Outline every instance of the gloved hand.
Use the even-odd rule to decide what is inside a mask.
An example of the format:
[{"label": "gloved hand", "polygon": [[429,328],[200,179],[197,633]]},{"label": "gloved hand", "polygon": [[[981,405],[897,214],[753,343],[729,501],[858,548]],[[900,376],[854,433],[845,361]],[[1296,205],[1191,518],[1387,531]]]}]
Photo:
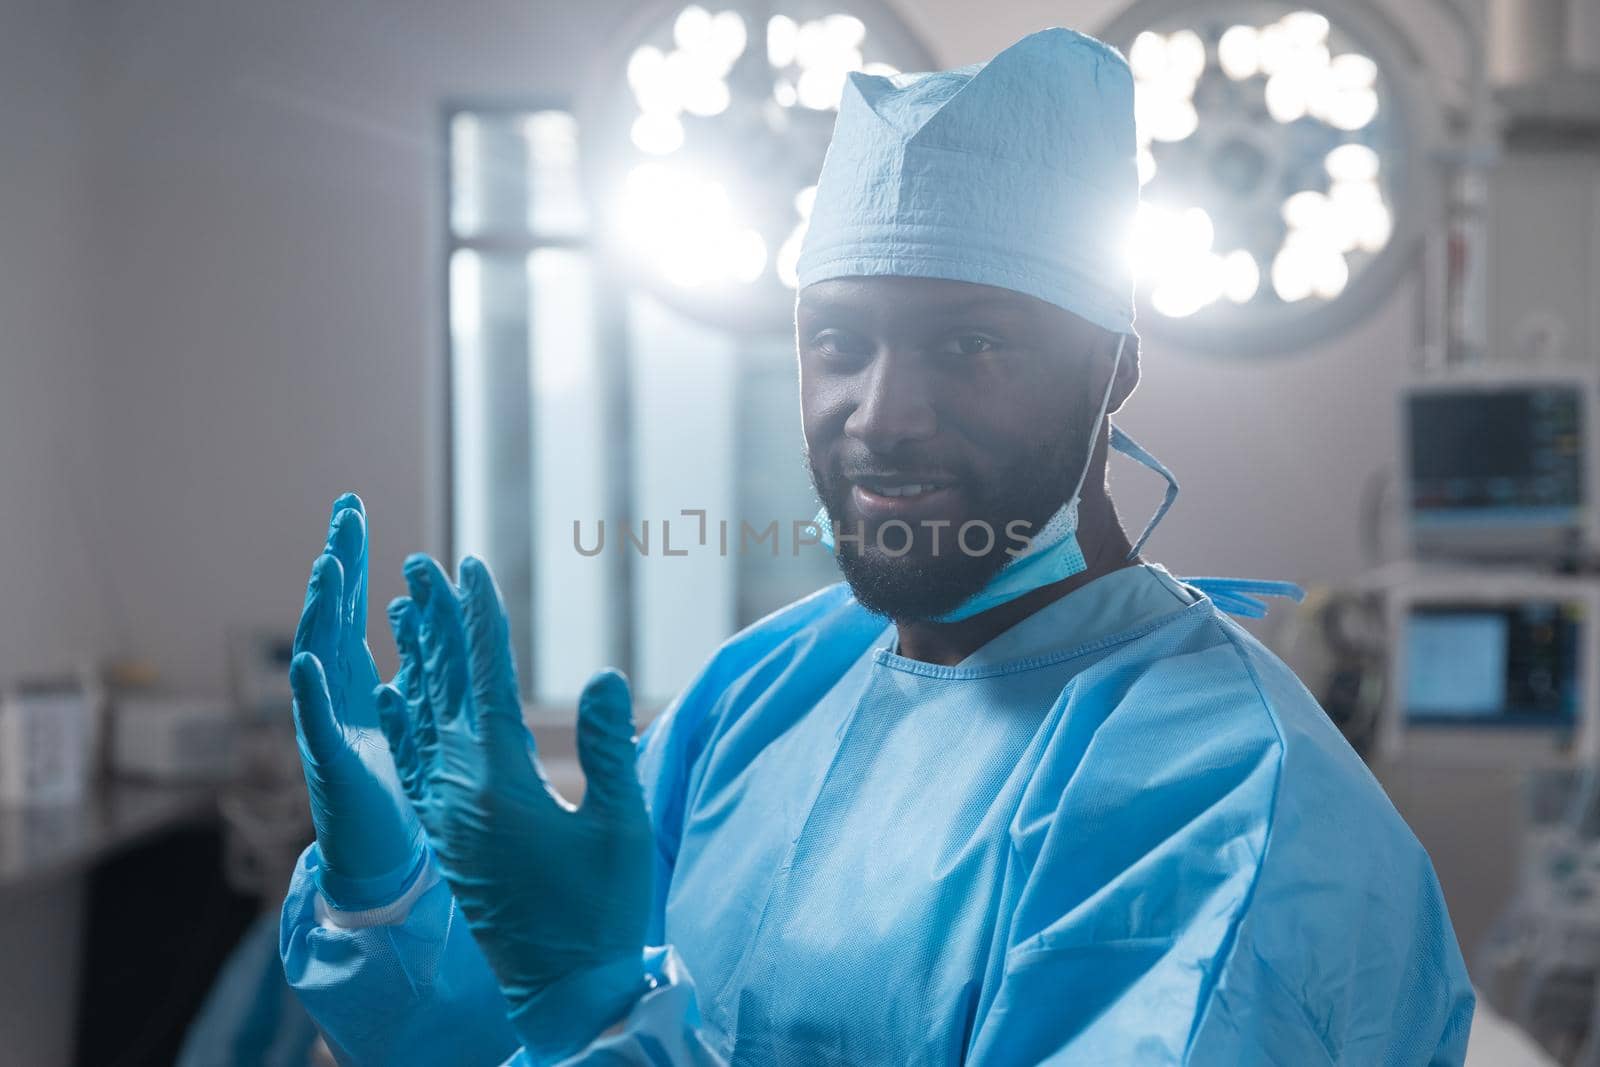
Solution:
[{"label": "gloved hand", "polygon": [[512,1009],[511,1020],[535,1058],[559,1059],[579,1049],[625,1012],[644,989],[642,957],[651,897],[651,830],[635,765],[630,695],[623,675],[603,670],[588,683],[579,702],[578,755],[588,783],[581,807],[574,808],[555,794],[539,769],[533,737],[525,726],[505,613],[488,568],[470,556],[462,565],[460,595],[440,567],[427,556],[412,556],[404,567],[412,598],[396,601],[389,611],[403,662],[419,665],[425,685],[409,699],[391,686],[379,690],[379,711],[404,787],[419,813],[439,865]]},{"label": "gloved hand", "polygon": [[[322,863],[318,875],[323,896],[336,908],[358,910],[381,906],[397,899],[420,869],[424,858],[424,835],[401,786],[380,731],[374,689],[380,679],[366,640],[367,548],[364,508],[358,496],[347,494],[335,501],[325,551],[315,562],[295,640],[290,670],[297,738]],[[402,675],[395,680],[410,688],[419,680]]]}]

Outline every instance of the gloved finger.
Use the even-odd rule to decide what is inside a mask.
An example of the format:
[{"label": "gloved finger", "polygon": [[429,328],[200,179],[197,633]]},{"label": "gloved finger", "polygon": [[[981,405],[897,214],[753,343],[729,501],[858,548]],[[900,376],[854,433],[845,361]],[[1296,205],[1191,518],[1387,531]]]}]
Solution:
[{"label": "gloved finger", "polygon": [[[347,494],[335,502],[336,511],[331,522],[326,550],[338,558],[345,574],[345,588],[340,615],[343,639],[359,641],[365,639],[366,632],[368,555],[365,517],[358,496]],[[339,507],[340,503],[354,501],[354,506]]]},{"label": "gloved finger", "polygon": [[335,661],[339,628],[339,606],[343,585],[343,571],[336,557],[324,552],[313,564],[305,602],[293,643],[294,653],[310,652],[326,665]]},{"label": "gloved finger", "polygon": [[405,698],[390,685],[380,685],[373,691],[378,710],[380,724],[395,764],[401,787],[414,805],[422,805],[425,794],[425,775],[419,757]]},{"label": "gloved finger", "polygon": [[409,711],[410,726],[419,762],[423,768],[432,767],[437,751],[437,731],[427,693],[419,636],[420,614],[414,602],[409,597],[400,597],[391,602],[387,613],[400,661],[400,668],[392,685],[403,698]]},{"label": "gloved finger", "polygon": [[521,703],[508,622],[502,599],[487,566],[478,558],[469,556],[463,561],[460,569],[463,592],[464,627],[468,654],[468,673],[475,728],[481,732],[495,726],[490,720],[500,720],[499,725],[512,725],[522,729]]},{"label": "gloved finger", "polygon": [[420,623],[420,615],[412,598],[401,596],[392,600],[387,607],[386,614],[398,655],[399,667],[391,683],[409,701],[420,693],[423,683],[422,668],[418,643],[418,630]]},{"label": "gloved finger", "polygon": [[291,660],[289,675],[293,700],[296,734],[302,757],[311,767],[326,768],[342,755],[346,747],[344,735],[334,715],[323,666],[315,654],[302,651]]},{"label": "gloved finger", "polygon": [[406,559],[404,570],[410,593],[420,613],[419,640],[426,692],[433,716],[441,735],[460,718],[467,695],[467,660],[461,607],[454,585],[435,560],[420,552]]},{"label": "gloved finger", "polygon": [[586,777],[585,809],[596,805],[614,810],[642,804],[642,791],[637,772],[631,696],[626,676],[610,668],[598,672],[587,682],[579,700],[577,736],[577,749],[580,765]]}]

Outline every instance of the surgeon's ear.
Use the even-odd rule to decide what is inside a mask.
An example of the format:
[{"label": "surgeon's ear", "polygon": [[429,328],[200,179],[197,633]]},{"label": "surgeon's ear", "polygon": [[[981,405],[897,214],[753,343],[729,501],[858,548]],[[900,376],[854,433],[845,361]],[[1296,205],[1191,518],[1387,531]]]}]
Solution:
[{"label": "surgeon's ear", "polygon": [[[1116,371],[1116,379],[1111,390],[1108,405],[1108,414],[1119,410],[1136,388],[1140,378],[1140,340],[1137,334],[1130,331],[1126,336],[1121,358]],[[1115,357],[1116,347],[1123,335],[1108,332],[1105,336],[1108,347],[1106,357],[1109,361]]]}]

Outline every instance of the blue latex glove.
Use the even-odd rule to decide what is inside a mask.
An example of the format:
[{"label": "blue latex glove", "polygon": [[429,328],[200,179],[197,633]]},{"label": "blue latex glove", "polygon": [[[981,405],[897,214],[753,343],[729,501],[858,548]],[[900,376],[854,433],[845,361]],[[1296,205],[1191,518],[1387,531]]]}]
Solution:
[{"label": "blue latex glove", "polygon": [[425,685],[410,699],[390,686],[380,690],[380,714],[404,787],[418,810],[437,861],[512,1009],[510,1018],[531,1053],[539,1060],[569,1056],[623,1015],[644,989],[642,956],[651,899],[652,834],[636,769],[630,695],[623,675],[603,670],[586,685],[579,704],[578,755],[588,783],[582,805],[574,809],[554,792],[539,769],[533,737],[525,726],[505,613],[493,581],[483,563],[470,557],[462,565],[460,594],[438,565],[427,556],[412,556],[404,567],[412,598],[398,600],[389,610],[403,662],[419,666]]},{"label": "blue latex glove", "polygon": [[[314,565],[289,667],[297,737],[321,859],[319,888],[332,906],[352,911],[381,906],[397,899],[420,869],[425,855],[422,829],[400,787],[393,763],[379,729],[374,690],[380,679],[366,640],[367,584],[367,544],[364,508],[358,496],[349,493],[335,501],[326,548]],[[402,676],[395,680],[410,688],[416,681]]]}]

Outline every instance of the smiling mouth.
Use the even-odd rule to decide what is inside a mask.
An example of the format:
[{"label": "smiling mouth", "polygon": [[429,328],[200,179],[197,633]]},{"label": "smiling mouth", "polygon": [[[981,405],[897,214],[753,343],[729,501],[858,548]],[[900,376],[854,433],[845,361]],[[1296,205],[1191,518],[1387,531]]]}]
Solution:
[{"label": "smiling mouth", "polygon": [[869,492],[888,498],[905,498],[923,496],[945,487],[931,483],[913,483],[902,485],[886,485],[875,487],[861,486]]},{"label": "smiling mouth", "polygon": [[935,518],[953,519],[959,498],[954,480],[917,474],[913,475],[864,475],[851,478],[853,504],[860,517],[869,521],[885,521],[891,519],[913,520]]},{"label": "smiling mouth", "polygon": [[849,479],[857,488],[873,495],[891,499],[912,498],[927,495],[951,487],[952,482],[919,476],[915,478],[900,476],[859,476]]}]

